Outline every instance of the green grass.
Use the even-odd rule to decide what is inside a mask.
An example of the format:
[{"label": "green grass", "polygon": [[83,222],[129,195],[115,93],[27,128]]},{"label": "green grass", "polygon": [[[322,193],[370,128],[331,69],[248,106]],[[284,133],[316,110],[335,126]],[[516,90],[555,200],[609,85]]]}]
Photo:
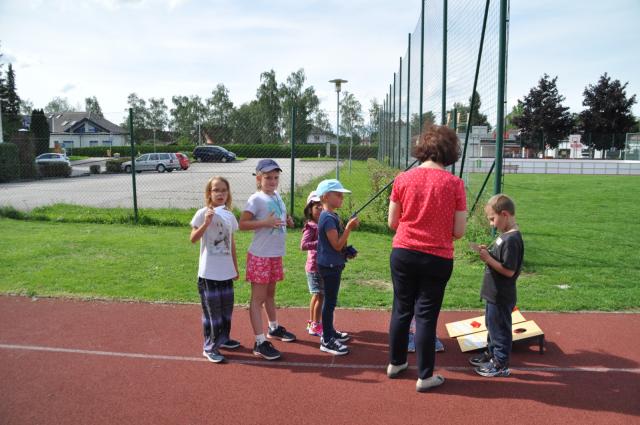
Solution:
[{"label": "green grass", "polygon": [[[6,208],[1,211],[0,226],[3,242],[0,247],[0,292],[30,295],[86,297],[164,301],[198,302],[195,281],[197,268],[198,246],[188,242],[188,224],[193,211],[169,210],[145,210],[143,223],[164,225],[132,226],[127,216],[130,210],[110,209],[104,210],[65,206],[52,206],[23,216]],[[523,273],[518,281],[519,307],[528,310],[574,311],[579,310],[640,310],[640,253],[637,248],[640,237],[640,177],[616,176],[520,175],[508,174],[503,191],[514,197],[517,207],[517,216],[525,241],[525,261]],[[360,230],[352,234],[350,242],[360,250],[358,258],[348,263],[340,292],[340,305],[347,307],[389,308],[392,300],[388,261],[392,235],[385,233],[374,233]],[[468,240],[485,242],[490,239],[483,219],[476,214],[465,239],[456,242],[456,264],[445,295],[444,308],[480,308],[479,289],[484,266],[467,247]],[[304,271],[305,253],[299,250],[300,228],[289,231],[285,258],[286,280],[278,286],[277,301],[280,306],[306,306],[309,299]],[[341,170],[341,178],[346,187],[353,189],[352,208],[345,206],[346,212],[355,209],[368,199],[366,164],[354,162],[354,173]],[[243,270],[245,256],[252,234],[240,231],[237,236],[240,265]],[[236,303],[246,304],[249,296],[249,285],[241,279],[236,284]],[[476,190],[483,176],[472,176],[472,188]],[[111,224],[95,224],[89,221]]]}]

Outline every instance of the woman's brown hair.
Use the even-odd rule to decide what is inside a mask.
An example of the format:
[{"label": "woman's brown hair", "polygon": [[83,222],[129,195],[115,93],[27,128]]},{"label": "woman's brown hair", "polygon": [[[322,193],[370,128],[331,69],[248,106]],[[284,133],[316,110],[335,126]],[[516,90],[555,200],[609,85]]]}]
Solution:
[{"label": "woman's brown hair", "polygon": [[446,126],[430,125],[425,130],[418,140],[416,145],[413,150],[413,156],[421,163],[429,160],[447,166],[454,164],[458,160],[460,153],[460,147],[458,138],[456,132],[452,129]]}]

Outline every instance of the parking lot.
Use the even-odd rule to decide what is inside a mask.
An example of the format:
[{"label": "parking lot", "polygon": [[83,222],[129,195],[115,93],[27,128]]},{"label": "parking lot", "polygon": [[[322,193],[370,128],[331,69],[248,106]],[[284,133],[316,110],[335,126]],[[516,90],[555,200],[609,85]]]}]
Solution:
[{"label": "parking lot", "polygon": [[[259,159],[251,158],[246,160],[229,163],[192,163],[188,170],[169,173],[145,172],[136,174],[137,200],[139,208],[196,208],[203,205],[204,187],[208,179],[215,175],[225,176],[230,182],[234,205],[241,209],[250,195],[255,192],[255,178],[252,174]],[[0,206],[11,206],[20,210],[30,210],[38,206],[60,203],[64,203],[100,207],[132,207],[132,174],[100,174],[84,176],[13,183],[0,184]],[[295,186],[301,186],[315,178],[335,170],[335,161],[307,161],[295,160]],[[291,160],[287,158],[275,159],[283,170],[279,191],[289,192],[291,176]],[[83,174],[84,168],[88,173],[89,163],[74,166],[75,175]]]}]

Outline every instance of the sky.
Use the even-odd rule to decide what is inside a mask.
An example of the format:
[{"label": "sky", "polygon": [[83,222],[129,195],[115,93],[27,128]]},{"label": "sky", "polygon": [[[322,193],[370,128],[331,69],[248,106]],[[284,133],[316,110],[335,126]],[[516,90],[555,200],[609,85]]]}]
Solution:
[{"label": "sky", "polygon": [[[13,64],[19,97],[32,101],[35,108],[43,107],[54,97],[66,97],[74,105],[84,106],[85,97],[96,96],[106,117],[118,122],[125,114],[127,96],[134,91],[141,98],[163,97],[170,108],[172,95],[198,95],[206,99],[217,84],[225,84],[236,107],[254,99],[262,72],[274,69],[279,83],[292,72],[304,67],[308,84],[313,86],[324,110],[335,111],[336,94],[330,79],[341,78],[350,81],[342,88],[356,95],[366,112],[372,99],[383,99],[398,67],[398,59],[407,51],[407,34],[414,31],[420,15],[420,1],[414,0],[199,0],[0,0],[0,61]],[[627,95],[637,94],[640,103],[640,0],[595,1],[591,0],[512,0],[510,6],[507,103],[507,111],[533,87],[544,73],[558,77],[558,88],[571,112],[581,112],[584,87],[595,83],[604,72],[628,85]],[[634,115],[640,116],[640,105],[633,107]]]}]

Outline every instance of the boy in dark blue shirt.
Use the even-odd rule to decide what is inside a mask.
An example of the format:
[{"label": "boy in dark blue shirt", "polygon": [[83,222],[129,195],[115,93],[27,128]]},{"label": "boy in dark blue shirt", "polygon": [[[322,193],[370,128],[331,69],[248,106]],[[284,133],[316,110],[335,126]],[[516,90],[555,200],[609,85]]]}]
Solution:
[{"label": "boy in dark blue shirt", "polygon": [[507,195],[498,194],[491,197],[485,208],[485,213],[492,227],[496,228],[501,233],[489,247],[480,244],[477,249],[481,258],[486,264],[481,292],[481,298],[485,300],[485,319],[488,332],[488,344],[487,351],[478,356],[473,357],[469,360],[472,365],[477,366],[475,370],[479,375],[487,377],[502,377],[510,375],[509,362],[512,345],[512,322],[511,313],[516,304],[517,297],[516,290],[516,282],[522,267],[524,252],[524,245],[522,237],[515,219],[515,204]]},{"label": "boy in dark blue shirt", "polygon": [[334,311],[336,306],[341,277],[347,257],[344,252],[350,232],[358,226],[359,220],[355,217],[351,218],[344,228],[335,210],[342,206],[344,193],[352,193],[345,189],[339,181],[334,179],[321,181],[316,190],[316,195],[320,198],[323,205],[323,211],[319,217],[318,228],[317,263],[319,272],[323,280],[325,293],[322,311],[323,334],[321,339],[320,350],[336,355],[344,355],[349,353],[347,346],[341,343],[348,341],[349,337],[346,333],[336,331],[333,324]]}]

